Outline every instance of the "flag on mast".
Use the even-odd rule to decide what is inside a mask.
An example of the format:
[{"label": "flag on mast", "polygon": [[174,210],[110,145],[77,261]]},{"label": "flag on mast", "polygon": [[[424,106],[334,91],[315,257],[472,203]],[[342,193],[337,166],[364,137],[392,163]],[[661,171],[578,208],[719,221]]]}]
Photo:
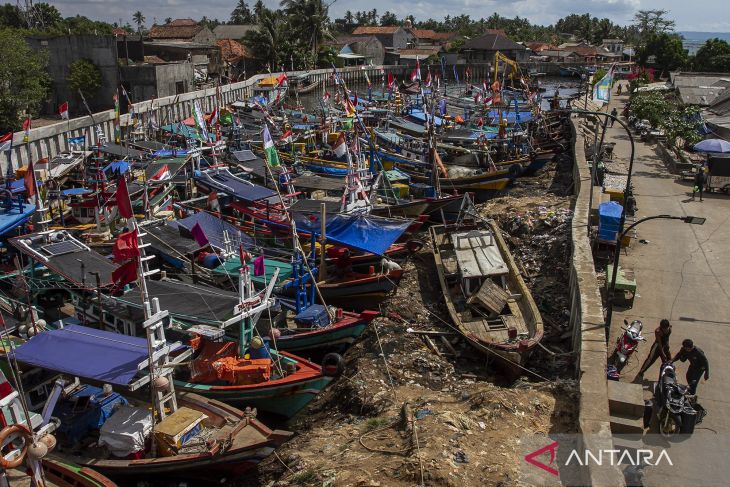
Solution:
[{"label": "flag on mast", "polygon": [[613,83],[614,72],[615,68],[615,63],[609,69],[605,76],[599,81],[594,85],[593,92],[592,96],[594,101],[599,101],[601,104],[610,102],[611,87]]},{"label": "flag on mast", "polygon": [[268,128],[268,125],[264,124],[264,128],[262,134],[263,141],[264,145],[264,150],[269,166],[274,167],[278,167],[280,164],[278,153]]},{"label": "flag on mast", "polygon": [[59,113],[62,119],[68,120],[69,118],[69,109],[68,102],[65,102],[60,105],[59,106]]}]

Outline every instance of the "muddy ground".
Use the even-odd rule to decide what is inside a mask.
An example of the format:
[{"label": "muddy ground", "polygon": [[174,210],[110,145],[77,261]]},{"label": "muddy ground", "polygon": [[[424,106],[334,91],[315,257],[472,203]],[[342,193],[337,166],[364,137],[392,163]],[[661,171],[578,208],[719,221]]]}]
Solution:
[{"label": "muddy ground", "polygon": [[[382,315],[345,355],[346,372],[287,427],[298,434],[259,466],[256,478],[239,485],[293,486],[298,485],[327,486],[520,486],[520,436],[535,433],[575,433],[577,394],[572,375],[569,330],[568,268],[572,184],[570,155],[560,155],[536,177],[521,178],[508,194],[477,207],[482,215],[498,220],[545,320],[545,338],[531,358],[522,377],[510,383],[489,365],[489,358],[476,352],[455,335],[443,302],[429,243],[406,264],[407,272],[397,292],[382,305]],[[424,335],[412,331],[441,332]]]}]

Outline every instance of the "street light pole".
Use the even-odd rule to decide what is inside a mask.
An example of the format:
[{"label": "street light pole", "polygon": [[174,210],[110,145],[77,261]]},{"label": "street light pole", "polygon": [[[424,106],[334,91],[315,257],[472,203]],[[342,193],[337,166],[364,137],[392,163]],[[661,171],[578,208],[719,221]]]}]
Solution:
[{"label": "street light pole", "polygon": [[611,278],[611,283],[607,297],[607,304],[608,304],[605,323],[607,340],[609,335],[613,309],[613,300],[614,296],[620,256],[621,244],[622,240],[628,233],[632,229],[643,222],[656,219],[664,219],[681,220],[685,223],[702,225],[705,221],[705,218],[690,216],[685,217],[663,214],[643,218],[638,220],[619,233],[617,238],[616,247],[613,260],[613,272]]}]

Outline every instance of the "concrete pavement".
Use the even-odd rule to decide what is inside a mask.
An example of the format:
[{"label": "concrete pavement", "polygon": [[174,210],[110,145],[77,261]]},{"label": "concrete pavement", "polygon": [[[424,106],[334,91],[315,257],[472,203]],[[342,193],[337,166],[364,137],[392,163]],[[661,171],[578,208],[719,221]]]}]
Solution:
[{"label": "concrete pavement", "polygon": [[[680,181],[668,171],[652,145],[644,143],[637,138],[633,182],[638,208],[636,218],[661,214],[684,216],[691,215],[707,218],[704,226],[691,225],[675,220],[652,220],[637,226],[638,237],[626,254],[621,255],[621,266],[635,270],[638,289],[632,308],[626,310],[614,309],[609,348],[610,354],[624,318],[642,320],[647,343],[641,344],[622,374],[622,380],[632,381],[646,357],[653,339],[653,333],[662,318],[668,318],[673,326],[670,343],[672,355],[678,351],[684,338],[691,338],[707,355],[710,365],[710,380],[698,386],[699,402],[710,412],[692,437],[685,442],[671,445],[669,452],[683,465],[680,477],[673,468],[671,476],[660,469],[647,469],[646,485],[730,485],[730,464],[727,460],[730,446],[730,384],[727,373],[730,358],[730,196],[722,194],[705,194],[704,202],[690,200],[693,183]],[[614,156],[628,160],[629,150],[628,137],[623,129],[617,124],[607,131],[606,142],[616,142]],[[659,366],[658,360],[644,375],[645,398],[651,397],[650,387],[658,376]],[[616,106],[620,113],[628,96],[613,97],[610,108]],[[687,363],[677,363],[678,376],[683,384]],[[640,238],[649,242],[642,245]]]}]

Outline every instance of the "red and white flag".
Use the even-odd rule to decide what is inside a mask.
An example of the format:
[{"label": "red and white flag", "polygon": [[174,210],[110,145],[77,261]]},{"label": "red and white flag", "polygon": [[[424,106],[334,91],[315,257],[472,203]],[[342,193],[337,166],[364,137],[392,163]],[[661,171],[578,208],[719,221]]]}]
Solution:
[{"label": "red and white flag", "polygon": [[327,91],[326,90],[322,98],[323,102],[328,102],[331,97],[331,94]]},{"label": "red and white flag", "polygon": [[281,73],[277,78],[277,86],[281,86],[281,85],[285,84],[288,78],[286,73]]},{"label": "red and white flag", "polygon": [[411,81],[414,82],[417,80],[421,80],[421,77],[420,62],[417,56],[416,62],[416,66],[414,70],[412,71],[411,76]]},{"label": "red and white flag", "polygon": [[0,153],[5,152],[11,150],[12,146],[13,132],[10,132],[1,137],[0,138]]},{"label": "red and white flag", "polygon": [[392,89],[395,82],[395,79],[392,72],[389,72],[388,75],[388,82],[387,82],[389,90],[390,89]]},{"label": "red and white flag", "polygon": [[346,146],[344,133],[341,133],[338,138],[333,148],[335,154],[338,158],[343,157],[346,153]]},{"label": "red and white flag", "polygon": [[426,88],[427,87],[431,87],[432,85],[432,78],[430,70],[430,68],[427,73],[426,83],[425,81]]},{"label": "red and white flag", "polygon": [[68,102],[65,102],[60,105],[59,106],[59,113],[62,119],[64,119],[68,120],[69,118],[69,109]]},{"label": "red and white flag", "polygon": [[22,127],[23,129],[26,133],[32,128],[32,124],[31,117],[27,117],[24,121]]},{"label": "red and white flag", "polygon": [[488,98],[484,98],[484,105],[487,106],[491,106],[493,103],[493,97],[486,97]]},{"label": "red and white flag", "polygon": [[170,170],[167,164],[164,164],[155,174],[151,179],[153,181],[161,181],[166,180],[171,178],[171,175]]},{"label": "red and white flag", "polygon": [[214,107],[213,111],[212,111],[209,125],[214,128],[218,122],[219,118],[219,112],[217,107]]},{"label": "red and white flag", "polygon": [[280,140],[281,143],[286,144],[291,144],[293,140],[293,134],[291,130],[287,130],[283,135]]}]

